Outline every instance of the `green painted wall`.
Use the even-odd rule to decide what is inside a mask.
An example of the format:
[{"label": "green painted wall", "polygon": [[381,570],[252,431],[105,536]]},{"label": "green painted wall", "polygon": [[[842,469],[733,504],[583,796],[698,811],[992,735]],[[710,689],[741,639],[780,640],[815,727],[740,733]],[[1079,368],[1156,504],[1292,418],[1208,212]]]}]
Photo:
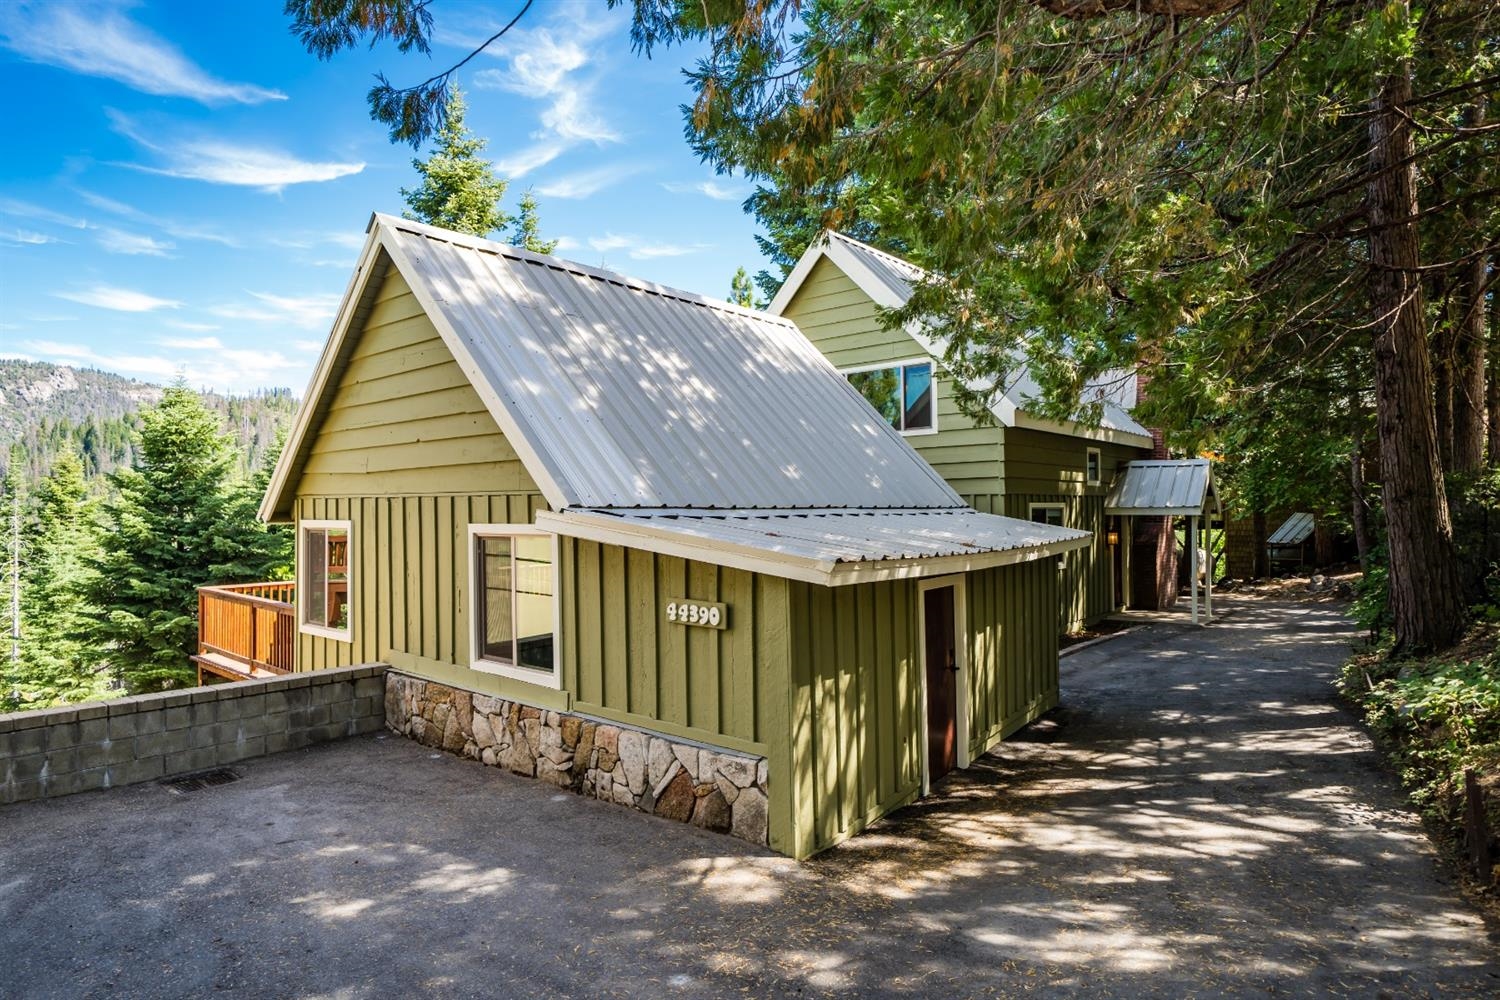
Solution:
[{"label": "green painted wall", "polygon": [[[817,263],[785,313],[838,369],[926,357],[925,352],[904,330],[886,330],[877,314],[875,304],[833,263],[825,257]],[[951,379],[938,378],[937,433],[904,435],[906,439],[960,494],[1002,492],[1003,458],[1002,428],[994,425],[981,427],[960,412],[953,397]]]},{"label": "green painted wall", "polygon": [[922,768],[922,688],[916,584],[910,580],[831,588],[792,582],[792,624],[790,709],[792,758],[791,791],[797,823],[790,853],[804,857],[859,832],[883,814],[915,798],[920,793]]},{"label": "green painted wall", "polygon": [[969,573],[967,596],[969,652],[968,694],[971,706],[969,748],[971,758],[986,752],[989,748],[1056,705],[1059,694],[1057,630],[1042,625],[1051,621],[1057,607],[1059,578],[1054,558]]}]

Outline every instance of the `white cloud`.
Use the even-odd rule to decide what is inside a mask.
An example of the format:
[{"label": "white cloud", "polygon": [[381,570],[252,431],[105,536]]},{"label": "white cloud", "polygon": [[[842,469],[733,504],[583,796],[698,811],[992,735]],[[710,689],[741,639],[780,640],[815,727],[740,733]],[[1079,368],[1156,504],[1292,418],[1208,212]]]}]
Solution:
[{"label": "white cloud", "polygon": [[209,227],[195,223],[187,223],[146,213],[128,204],[82,189],[76,191],[84,201],[93,206],[118,217],[159,229],[168,235],[179,239],[216,243],[237,248],[240,244],[238,240]]},{"label": "white cloud", "polygon": [[264,293],[250,292],[254,303],[231,303],[212,307],[209,311],[213,314],[224,318],[256,322],[290,325],[306,329],[327,328],[336,312],[342,296],[335,294],[324,294],[298,297]]},{"label": "white cloud", "polygon": [[154,355],[106,354],[86,345],[51,341],[30,341],[22,345],[36,357],[67,364],[84,364],[158,382],[167,382],[181,375],[192,386],[203,386],[220,391],[245,392],[256,388],[290,384],[306,377],[308,366],[304,361],[292,360],[277,350],[187,347],[188,354],[176,356]]},{"label": "white cloud", "polygon": [[324,182],[359,173],[364,169],[365,163],[319,162],[302,160],[281,151],[244,146],[213,139],[180,139],[159,143],[147,138],[137,126],[121,113],[110,111],[110,115],[116,130],[157,155],[163,162],[158,166],[126,164],[145,172],[224,185],[255,187],[273,193],[293,184]]},{"label": "white cloud", "polygon": [[56,297],[104,309],[126,312],[149,312],[166,308],[177,308],[181,306],[181,302],[156,297],[142,292],[105,285],[97,285],[90,289],[79,291],[54,293]]},{"label": "white cloud", "polygon": [[578,249],[581,245],[578,240],[567,236],[561,236],[556,239],[555,252],[567,252]]},{"label": "white cloud", "polygon": [[0,44],[31,61],[117,81],[148,94],[186,97],[208,105],[236,103],[250,104],[287,99],[283,92],[250,84],[221,80],[195,64],[173,45],[126,17],[119,3],[12,3],[0,8]]},{"label": "white cloud", "polygon": [[589,247],[602,254],[623,249],[631,259],[640,260],[684,256],[709,249],[709,245],[705,244],[686,245],[648,241],[634,235],[608,233],[603,237],[597,237],[588,239]]},{"label": "white cloud", "polygon": [[741,187],[722,185],[712,179],[701,183],[677,182],[662,183],[662,187],[670,192],[679,193],[698,193],[715,200],[728,201],[742,200],[746,193]]},{"label": "white cloud", "polygon": [[82,229],[88,228],[88,222],[80,218],[63,214],[47,208],[11,198],[2,198],[0,202],[0,214],[42,221],[67,228]]},{"label": "white cloud", "polygon": [[194,338],[163,338],[157,341],[161,346],[172,349],[195,350],[224,350],[224,346],[218,337],[207,336]]},{"label": "white cloud", "polygon": [[193,332],[206,332],[220,329],[220,325],[206,323],[177,320],[166,320],[164,324],[173,328]]},{"label": "white cloud", "polygon": [[17,228],[7,231],[0,231],[0,240],[12,246],[31,245],[42,245],[65,242],[56,237],[24,229]]},{"label": "white cloud", "polygon": [[621,134],[609,126],[594,109],[592,95],[581,88],[573,88],[559,93],[553,103],[541,114],[540,119],[545,128],[565,141],[601,144],[621,141]]},{"label": "white cloud", "polygon": [[291,345],[293,349],[305,352],[321,352],[325,344],[320,341],[299,339],[292,341]]},{"label": "white cloud", "polygon": [[641,171],[643,167],[636,165],[613,164],[565,175],[537,187],[537,192],[543,196],[567,199],[580,199],[589,197],[622,180]]},{"label": "white cloud", "polygon": [[102,230],[98,238],[98,243],[106,252],[125,255],[143,255],[163,257],[172,256],[169,252],[175,248],[175,244],[158,240],[145,235],[129,233],[117,229],[107,228]]},{"label": "white cloud", "polygon": [[512,179],[518,178],[551,162],[567,150],[567,145],[557,141],[542,141],[495,161],[495,168],[500,175]]}]

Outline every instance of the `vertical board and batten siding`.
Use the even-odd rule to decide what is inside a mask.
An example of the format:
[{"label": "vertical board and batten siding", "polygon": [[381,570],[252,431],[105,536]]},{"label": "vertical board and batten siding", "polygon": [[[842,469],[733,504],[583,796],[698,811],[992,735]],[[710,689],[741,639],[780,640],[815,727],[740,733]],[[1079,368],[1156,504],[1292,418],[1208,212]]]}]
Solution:
[{"label": "vertical board and batten siding", "polygon": [[[821,258],[782,315],[792,320],[836,368],[844,369],[926,357],[926,350],[901,329],[886,329],[873,302],[831,260]],[[1003,472],[1002,428],[993,425],[981,427],[958,410],[949,378],[937,377],[937,433],[905,435],[905,439],[959,494],[1000,491]]]},{"label": "vertical board and batten siding", "polygon": [[1034,720],[1059,702],[1058,633],[1044,624],[1052,620],[1058,600],[1058,574],[1051,558],[969,573],[967,581],[969,741],[971,759],[987,751],[996,742]]},{"label": "vertical board and batten siding", "polygon": [[791,745],[794,758],[789,777],[795,808],[794,855],[803,857],[853,835],[884,814],[917,797],[922,781],[922,694],[918,597],[915,581],[894,581],[832,588],[791,582]]}]

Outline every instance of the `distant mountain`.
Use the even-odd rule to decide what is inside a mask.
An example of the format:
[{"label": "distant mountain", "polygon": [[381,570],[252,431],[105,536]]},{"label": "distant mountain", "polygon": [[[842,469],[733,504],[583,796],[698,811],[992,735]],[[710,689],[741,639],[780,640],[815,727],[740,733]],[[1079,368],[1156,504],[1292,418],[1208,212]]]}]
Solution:
[{"label": "distant mountain", "polygon": [[[47,474],[56,456],[70,452],[80,456],[87,476],[100,476],[130,464],[134,456],[133,434],[138,424],[138,411],[159,401],[163,387],[103,371],[15,359],[0,360],[0,470],[9,464],[9,444],[18,443],[23,447],[28,475],[33,481]],[[261,390],[248,396],[202,395],[206,404],[221,414],[226,429],[236,440],[242,473],[256,467],[275,442],[278,431],[289,427],[297,404],[289,389]]]}]

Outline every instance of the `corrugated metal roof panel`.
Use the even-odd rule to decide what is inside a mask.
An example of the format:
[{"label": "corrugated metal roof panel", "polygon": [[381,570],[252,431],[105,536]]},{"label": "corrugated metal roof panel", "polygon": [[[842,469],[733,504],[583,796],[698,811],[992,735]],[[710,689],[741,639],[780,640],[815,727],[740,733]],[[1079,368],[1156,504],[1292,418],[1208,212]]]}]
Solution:
[{"label": "corrugated metal roof panel", "polygon": [[407,280],[429,296],[562,494],[563,506],[734,508],[963,508],[963,502],[789,321],[633,279],[387,216],[376,217],[390,248],[397,251]]},{"label": "corrugated metal roof panel", "polygon": [[733,545],[795,558],[830,563],[849,563],[975,555],[1050,546],[1088,538],[1088,532],[984,513],[967,508],[956,510],[924,510],[802,511],[787,513],[759,511],[694,512],[632,511],[579,511],[586,514],[610,514],[627,524],[644,524],[709,543]]},{"label": "corrugated metal roof panel", "polygon": [[[903,304],[910,300],[914,285],[928,280],[930,273],[914,264],[845,235],[830,231],[827,238],[836,241]],[[1101,402],[1099,426],[1105,429],[1149,437],[1150,432],[1130,415],[1129,408],[1135,404],[1135,382],[1133,374],[1119,371],[1111,371],[1089,382],[1084,391],[1084,403]],[[1023,368],[1011,375],[1003,394],[1013,407],[1025,412],[1041,394],[1040,388],[1028,371]],[[970,387],[981,391],[985,386],[974,384]],[[941,357],[940,351],[935,351],[934,356]]]},{"label": "corrugated metal roof panel", "polygon": [[1134,461],[1127,463],[1115,481],[1106,500],[1106,514],[1189,514],[1203,512],[1211,493],[1211,468],[1207,459]]},{"label": "corrugated metal roof panel", "polygon": [[1267,540],[1267,545],[1298,545],[1305,541],[1313,534],[1315,526],[1314,514],[1298,512],[1291,515],[1282,524]]}]

